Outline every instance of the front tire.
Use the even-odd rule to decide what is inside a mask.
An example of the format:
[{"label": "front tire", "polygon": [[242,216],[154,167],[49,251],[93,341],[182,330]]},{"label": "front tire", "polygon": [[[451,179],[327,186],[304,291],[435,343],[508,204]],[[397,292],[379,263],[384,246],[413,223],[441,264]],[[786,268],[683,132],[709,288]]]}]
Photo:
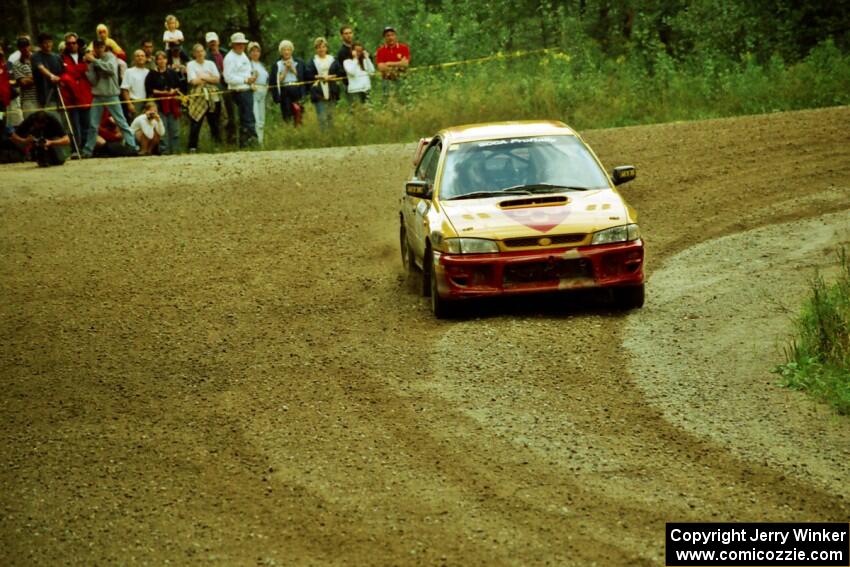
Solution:
[{"label": "front tire", "polygon": [[428,289],[431,299],[431,308],[434,315],[437,319],[447,319],[452,317],[455,312],[454,306],[452,302],[441,297],[439,293],[432,255],[429,253],[426,257],[427,275]]},{"label": "front tire", "polygon": [[620,309],[626,311],[640,308],[644,305],[645,299],[645,288],[644,283],[636,286],[626,286],[613,289],[613,296],[615,305]]}]

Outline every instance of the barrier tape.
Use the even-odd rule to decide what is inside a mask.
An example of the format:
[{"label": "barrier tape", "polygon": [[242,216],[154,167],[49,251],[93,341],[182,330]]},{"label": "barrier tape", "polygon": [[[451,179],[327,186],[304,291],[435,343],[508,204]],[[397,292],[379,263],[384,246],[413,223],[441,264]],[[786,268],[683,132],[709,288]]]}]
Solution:
[{"label": "barrier tape", "polygon": [[[449,68],[463,65],[478,64],[490,61],[510,59],[532,55],[556,53],[560,52],[561,48],[545,48],[536,50],[518,51],[507,53],[497,53],[493,55],[477,58],[407,68],[406,72],[419,72],[434,69]],[[133,104],[157,101],[178,99],[185,105],[190,98],[204,96],[206,93],[186,94],[180,93],[179,95],[128,100],[120,99],[117,104],[125,104],[129,102]],[[117,102],[94,102],[89,104],[46,107],[38,109],[45,111],[62,111],[99,106],[111,106]],[[229,89],[219,90],[216,94],[223,96],[238,92],[254,91],[262,89],[267,90],[274,88],[273,86],[263,85],[258,85],[251,89]],[[319,80],[312,80],[287,83],[281,87],[311,85],[323,82]],[[342,81],[348,78],[335,76],[329,78],[324,82]],[[371,77],[380,76],[380,71],[369,74]]]}]

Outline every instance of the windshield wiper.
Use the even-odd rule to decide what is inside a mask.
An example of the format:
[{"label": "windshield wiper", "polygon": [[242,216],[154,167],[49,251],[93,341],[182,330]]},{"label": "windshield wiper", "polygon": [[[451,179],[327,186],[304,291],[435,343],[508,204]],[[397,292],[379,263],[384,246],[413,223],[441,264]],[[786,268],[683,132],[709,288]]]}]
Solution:
[{"label": "windshield wiper", "polygon": [[505,194],[514,195],[529,195],[533,193],[531,191],[522,187],[513,187],[500,190],[478,191],[454,197],[445,200],[455,200],[487,197],[505,195]]},{"label": "windshield wiper", "polygon": [[505,191],[521,190],[526,191],[531,194],[542,193],[550,193],[566,191],[585,191],[595,189],[590,187],[573,186],[569,186],[545,183],[535,183],[533,184],[529,184],[519,185],[507,188]]}]

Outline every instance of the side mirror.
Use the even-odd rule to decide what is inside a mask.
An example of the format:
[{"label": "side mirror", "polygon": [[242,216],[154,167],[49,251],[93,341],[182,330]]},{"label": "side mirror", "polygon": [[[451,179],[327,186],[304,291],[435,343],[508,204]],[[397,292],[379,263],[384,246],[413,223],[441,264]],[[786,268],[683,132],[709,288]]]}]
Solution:
[{"label": "side mirror", "polygon": [[408,196],[426,199],[430,199],[431,195],[431,188],[428,181],[418,180],[411,180],[406,183],[406,193]]},{"label": "side mirror", "polygon": [[636,170],[635,166],[627,165],[625,166],[619,166],[614,168],[612,172],[612,180],[615,185],[619,185],[633,180],[636,176]]}]

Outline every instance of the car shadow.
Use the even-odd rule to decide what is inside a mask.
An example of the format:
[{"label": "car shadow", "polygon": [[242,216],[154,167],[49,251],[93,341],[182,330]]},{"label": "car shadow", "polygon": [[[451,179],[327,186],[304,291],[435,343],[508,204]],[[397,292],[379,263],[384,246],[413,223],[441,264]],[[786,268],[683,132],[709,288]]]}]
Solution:
[{"label": "car shadow", "polygon": [[586,315],[596,315],[614,318],[622,318],[627,312],[615,307],[610,291],[593,289],[563,292],[491,298],[470,300],[458,303],[454,320],[488,319],[502,317],[554,318],[563,319]]}]

